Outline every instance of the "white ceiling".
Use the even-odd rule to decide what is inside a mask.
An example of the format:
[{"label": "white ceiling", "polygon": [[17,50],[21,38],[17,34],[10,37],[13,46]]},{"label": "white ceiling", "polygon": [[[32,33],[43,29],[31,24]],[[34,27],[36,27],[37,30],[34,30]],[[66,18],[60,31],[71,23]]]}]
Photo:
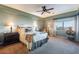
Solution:
[{"label": "white ceiling", "polygon": [[[72,11],[78,9],[79,5],[79,4],[5,4],[5,5],[19,10],[32,14],[43,18],[55,15],[67,12]],[[45,6],[44,5],[48,8],[54,8],[54,10],[50,11],[51,13],[50,14],[46,13],[45,12],[42,16],[41,13],[42,12],[35,12],[41,10],[41,6]]]}]

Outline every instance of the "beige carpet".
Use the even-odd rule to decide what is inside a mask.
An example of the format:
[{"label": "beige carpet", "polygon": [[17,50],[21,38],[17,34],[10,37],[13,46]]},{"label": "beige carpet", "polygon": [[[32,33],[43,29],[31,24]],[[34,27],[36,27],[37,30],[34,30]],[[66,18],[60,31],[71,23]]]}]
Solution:
[{"label": "beige carpet", "polygon": [[30,52],[30,54],[75,54],[79,53],[79,44],[74,43],[66,39],[58,37],[57,38],[55,37],[51,38],[50,38],[47,43],[42,46],[38,48],[33,51]]}]

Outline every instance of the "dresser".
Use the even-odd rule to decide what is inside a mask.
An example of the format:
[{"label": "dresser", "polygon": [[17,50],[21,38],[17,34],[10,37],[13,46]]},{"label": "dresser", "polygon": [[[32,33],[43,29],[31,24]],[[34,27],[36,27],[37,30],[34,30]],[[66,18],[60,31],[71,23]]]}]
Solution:
[{"label": "dresser", "polygon": [[12,32],[8,33],[1,33],[0,36],[0,45],[7,45],[12,44],[18,42],[19,42],[19,33],[15,32]]}]

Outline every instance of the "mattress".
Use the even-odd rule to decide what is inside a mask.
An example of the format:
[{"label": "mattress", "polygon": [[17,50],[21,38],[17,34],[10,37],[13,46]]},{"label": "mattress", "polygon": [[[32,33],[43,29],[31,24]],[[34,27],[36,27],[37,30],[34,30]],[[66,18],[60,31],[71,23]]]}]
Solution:
[{"label": "mattress", "polygon": [[49,35],[45,32],[35,32],[35,35],[33,37],[33,42],[36,42],[47,38],[48,36]]}]

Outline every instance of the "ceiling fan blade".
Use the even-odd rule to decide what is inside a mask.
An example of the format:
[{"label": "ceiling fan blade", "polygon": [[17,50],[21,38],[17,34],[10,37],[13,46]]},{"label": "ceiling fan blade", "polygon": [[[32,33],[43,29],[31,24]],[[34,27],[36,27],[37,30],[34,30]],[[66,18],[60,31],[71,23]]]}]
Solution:
[{"label": "ceiling fan blade", "polygon": [[42,15],[44,12],[44,11],[40,14]]},{"label": "ceiling fan blade", "polygon": [[46,8],[46,6],[42,6],[42,8]]},{"label": "ceiling fan blade", "polygon": [[52,13],[47,11],[46,11],[48,13]]},{"label": "ceiling fan blade", "polygon": [[55,8],[49,8],[51,9],[46,9],[49,10],[53,10]]},{"label": "ceiling fan blade", "polygon": [[42,10],[38,11],[35,12],[42,12]]}]

